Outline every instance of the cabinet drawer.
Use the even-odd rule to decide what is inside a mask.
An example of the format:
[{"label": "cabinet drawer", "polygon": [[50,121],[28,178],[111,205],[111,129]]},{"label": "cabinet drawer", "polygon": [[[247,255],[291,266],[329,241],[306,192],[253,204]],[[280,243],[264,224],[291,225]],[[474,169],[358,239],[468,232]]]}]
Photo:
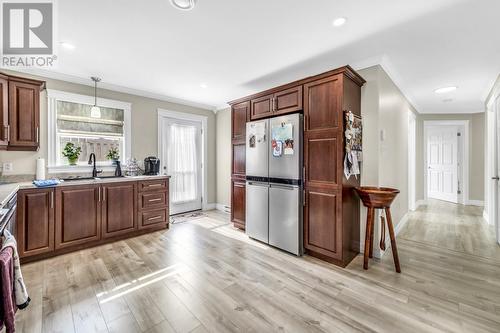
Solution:
[{"label": "cabinet drawer", "polygon": [[161,208],[167,205],[167,192],[165,191],[161,192],[157,191],[159,192],[151,192],[141,193],[139,196],[139,209],[142,209]]},{"label": "cabinet drawer", "polygon": [[164,224],[168,222],[168,218],[167,209],[158,209],[160,210],[156,210],[144,211],[140,213],[139,212],[140,223],[139,227],[140,229],[158,225],[159,224]]},{"label": "cabinet drawer", "polygon": [[167,182],[166,178],[161,180],[155,180],[139,181],[138,184],[138,188],[139,192],[152,191],[158,191],[163,190],[164,192],[167,188]]}]

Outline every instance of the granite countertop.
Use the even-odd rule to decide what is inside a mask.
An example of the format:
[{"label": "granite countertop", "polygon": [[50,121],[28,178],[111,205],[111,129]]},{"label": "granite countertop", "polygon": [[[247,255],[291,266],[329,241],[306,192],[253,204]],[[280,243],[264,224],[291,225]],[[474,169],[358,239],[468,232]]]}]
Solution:
[{"label": "granite countertop", "polygon": [[[161,175],[157,176],[128,176],[116,178],[102,178],[88,179],[65,181],[53,187],[69,186],[80,185],[118,182],[135,181],[145,180],[166,179],[170,178],[170,176]],[[0,209],[16,194],[18,190],[23,189],[31,189],[38,188],[31,182],[21,182],[17,183],[11,183],[0,185]]]}]

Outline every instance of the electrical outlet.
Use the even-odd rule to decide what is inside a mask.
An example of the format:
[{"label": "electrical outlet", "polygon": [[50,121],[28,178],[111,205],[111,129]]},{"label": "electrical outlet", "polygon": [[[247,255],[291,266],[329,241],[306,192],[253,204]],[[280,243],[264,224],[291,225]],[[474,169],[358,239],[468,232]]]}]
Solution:
[{"label": "electrical outlet", "polygon": [[5,162],[7,163],[3,163],[3,172],[12,172],[13,170],[13,166],[12,162]]}]

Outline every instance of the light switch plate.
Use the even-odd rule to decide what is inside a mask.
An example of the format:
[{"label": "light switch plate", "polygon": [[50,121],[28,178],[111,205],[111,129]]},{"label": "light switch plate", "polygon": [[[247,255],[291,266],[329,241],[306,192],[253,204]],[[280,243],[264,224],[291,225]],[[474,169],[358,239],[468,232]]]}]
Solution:
[{"label": "light switch plate", "polygon": [[13,166],[12,162],[5,162],[7,163],[3,163],[3,172],[12,172],[13,170]]}]

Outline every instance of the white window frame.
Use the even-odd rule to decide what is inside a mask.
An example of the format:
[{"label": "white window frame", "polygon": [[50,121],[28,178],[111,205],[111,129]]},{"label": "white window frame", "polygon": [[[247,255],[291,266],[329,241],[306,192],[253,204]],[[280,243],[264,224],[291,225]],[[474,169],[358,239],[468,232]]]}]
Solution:
[{"label": "white window frame", "polygon": [[[57,156],[56,147],[57,133],[56,129],[57,121],[57,116],[56,109],[57,101],[63,101],[81,104],[94,105],[94,96],[85,95],[70,93],[62,91],[47,89],[48,111],[47,125],[48,129],[48,173],[87,173],[91,171],[91,166],[81,165],[72,166],[68,165],[57,165]],[[98,98],[96,103],[102,107],[120,109],[124,111],[124,136],[123,143],[124,151],[119,158],[123,162],[130,158],[131,154],[131,103],[108,99]],[[97,163],[98,167],[106,172],[114,171],[116,168],[109,163]]]}]

